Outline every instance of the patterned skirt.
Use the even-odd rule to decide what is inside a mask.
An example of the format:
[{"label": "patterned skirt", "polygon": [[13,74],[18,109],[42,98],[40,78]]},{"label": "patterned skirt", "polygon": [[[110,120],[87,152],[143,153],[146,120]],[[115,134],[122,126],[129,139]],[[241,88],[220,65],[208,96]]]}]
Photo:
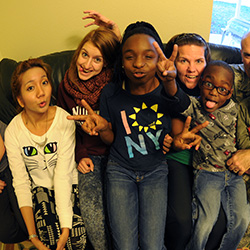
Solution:
[{"label": "patterned skirt", "polygon": [[[42,187],[37,187],[32,190],[33,196],[33,205],[35,221],[36,226],[39,239],[50,249],[52,250],[56,249],[59,238],[61,233],[58,215],[56,213],[55,199],[54,190],[50,190],[46,188]],[[77,250],[84,249],[86,244],[86,232],[83,220],[82,219],[79,207],[79,200],[78,185],[73,185],[72,192],[73,218],[73,223],[71,231],[65,247],[66,250]]]}]

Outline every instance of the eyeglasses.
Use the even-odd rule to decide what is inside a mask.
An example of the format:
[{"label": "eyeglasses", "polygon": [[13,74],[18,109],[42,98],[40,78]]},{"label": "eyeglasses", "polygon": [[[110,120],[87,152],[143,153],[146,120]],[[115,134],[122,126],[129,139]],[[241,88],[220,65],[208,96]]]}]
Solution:
[{"label": "eyeglasses", "polygon": [[213,90],[215,87],[217,91],[220,95],[226,96],[230,94],[231,90],[229,90],[223,87],[217,87],[213,84],[210,82],[206,81],[202,81],[202,86],[207,89],[209,90]]}]

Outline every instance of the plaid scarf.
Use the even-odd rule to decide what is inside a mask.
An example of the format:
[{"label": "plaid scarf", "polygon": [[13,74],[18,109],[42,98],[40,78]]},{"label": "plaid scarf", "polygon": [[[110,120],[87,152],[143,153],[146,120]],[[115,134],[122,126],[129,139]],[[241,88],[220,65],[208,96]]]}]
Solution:
[{"label": "plaid scarf", "polygon": [[64,85],[65,89],[72,97],[76,103],[77,105],[82,106],[81,104],[81,100],[84,99],[90,106],[93,110],[95,110],[99,109],[99,100],[101,92],[105,85],[111,80],[112,76],[112,70],[107,68],[103,68],[103,70],[97,75],[93,77],[86,81],[80,80],[78,76],[77,71],[70,68],[66,73],[64,79]]}]

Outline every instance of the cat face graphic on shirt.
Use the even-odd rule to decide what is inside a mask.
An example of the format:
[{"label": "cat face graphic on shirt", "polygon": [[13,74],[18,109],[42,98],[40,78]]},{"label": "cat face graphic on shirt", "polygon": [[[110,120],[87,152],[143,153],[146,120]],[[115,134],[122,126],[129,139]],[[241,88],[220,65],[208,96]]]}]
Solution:
[{"label": "cat face graphic on shirt", "polygon": [[42,167],[43,170],[47,170],[45,169],[53,167],[56,165],[57,159],[57,142],[49,142],[43,146],[39,146],[37,143],[37,147],[31,146],[25,146],[23,147],[24,159],[25,164],[29,171],[31,171],[35,168]]}]

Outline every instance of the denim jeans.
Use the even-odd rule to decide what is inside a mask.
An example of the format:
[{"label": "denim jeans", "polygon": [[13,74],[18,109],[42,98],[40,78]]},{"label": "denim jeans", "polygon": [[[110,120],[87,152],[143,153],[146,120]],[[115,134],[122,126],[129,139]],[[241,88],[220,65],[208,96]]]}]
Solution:
[{"label": "denim jeans", "polygon": [[221,250],[236,249],[248,226],[250,218],[250,214],[249,205],[247,201],[246,188],[245,184],[241,176],[227,170],[224,172],[210,172],[203,170],[197,170],[194,182],[194,203],[197,207],[193,210],[197,213],[197,219],[195,222],[194,231],[188,249],[193,250],[201,250],[205,249],[206,242],[214,224],[217,219],[221,202],[227,217],[227,231],[224,235],[219,249]]},{"label": "denim jeans", "polygon": [[164,235],[167,209],[168,167],[165,161],[162,164],[152,171],[138,172],[126,169],[115,162],[111,160],[109,160],[106,173],[107,179],[107,200],[109,220],[114,244],[114,249],[125,250],[136,250],[139,248],[142,250],[160,250],[165,249],[164,244]]},{"label": "denim jeans", "polygon": [[94,171],[84,174],[78,171],[79,193],[80,203],[80,207],[83,220],[85,224],[87,235],[92,245],[95,250],[104,250],[108,249],[108,233],[105,219],[104,202],[103,198],[104,192],[104,175],[106,168],[107,160],[107,156],[95,156],[91,155],[90,157],[94,165]]}]

